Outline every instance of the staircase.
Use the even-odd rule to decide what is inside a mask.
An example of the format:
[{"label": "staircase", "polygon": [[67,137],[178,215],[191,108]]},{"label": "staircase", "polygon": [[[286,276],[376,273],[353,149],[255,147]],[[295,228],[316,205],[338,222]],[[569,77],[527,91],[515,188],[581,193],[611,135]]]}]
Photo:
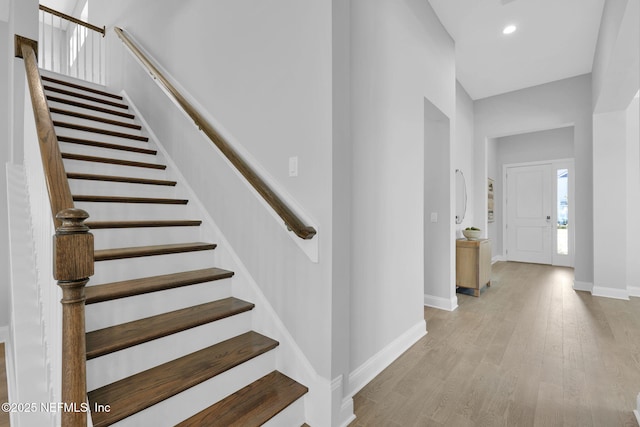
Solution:
[{"label": "staircase", "polygon": [[86,210],[91,216],[87,223],[95,237],[95,272],[86,289],[86,334],[88,398],[93,426],[123,425],[140,426],[246,426],[271,425],[298,426],[304,423],[303,397],[308,389],[276,370],[277,341],[253,331],[251,315],[254,304],[233,297],[231,284],[234,273],[216,266],[215,243],[207,241],[208,232],[198,208],[189,203],[185,187],[175,180],[162,155],[121,96],[107,92],[103,88],[42,71],[42,79],[76,207]]}]

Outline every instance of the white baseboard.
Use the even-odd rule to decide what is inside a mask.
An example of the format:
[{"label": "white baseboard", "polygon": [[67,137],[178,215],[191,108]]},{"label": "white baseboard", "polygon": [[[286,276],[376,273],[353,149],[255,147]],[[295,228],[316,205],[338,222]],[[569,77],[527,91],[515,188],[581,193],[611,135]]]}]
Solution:
[{"label": "white baseboard", "polygon": [[631,286],[627,288],[630,297],[640,297],[640,287],[633,287]]},{"label": "white baseboard", "polygon": [[589,282],[574,281],[573,289],[577,291],[583,291],[590,292],[590,294],[593,290],[593,283]]},{"label": "white baseboard", "polygon": [[356,418],[356,416],[354,412],[353,397],[348,397],[343,400],[340,411],[340,422],[337,424],[341,427],[346,427],[352,423]]},{"label": "white baseboard", "polygon": [[451,299],[448,299],[440,297],[424,294],[424,305],[430,307],[448,311],[453,311],[458,308],[457,300],[457,296],[454,295]]},{"label": "white baseboard", "polygon": [[0,327],[0,342],[4,342],[5,343],[9,341],[9,330],[7,326],[3,326],[5,327]]},{"label": "white baseboard", "polygon": [[593,296],[605,297],[609,298],[625,300],[629,300],[629,292],[625,289],[612,288],[608,287],[598,286],[594,286],[592,292]]},{"label": "white baseboard", "polygon": [[346,398],[351,398],[409,348],[426,334],[426,322],[422,320],[416,324],[369,359],[349,375],[349,391]]},{"label": "white baseboard", "polygon": [[352,396],[344,397],[345,387],[344,380],[343,382],[344,375],[340,375],[331,381],[331,389],[332,407],[336,410],[333,415],[331,421],[331,425],[334,426],[347,427],[355,418],[353,400]]},{"label": "white baseboard", "polygon": [[495,264],[496,262],[507,261],[506,257],[503,255],[497,255],[493,257],[492,256],[491,264]]}]

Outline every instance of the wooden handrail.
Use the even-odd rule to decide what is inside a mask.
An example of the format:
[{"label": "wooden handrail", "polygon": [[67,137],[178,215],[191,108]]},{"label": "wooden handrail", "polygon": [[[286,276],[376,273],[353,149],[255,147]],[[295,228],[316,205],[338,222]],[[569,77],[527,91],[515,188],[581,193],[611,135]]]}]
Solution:
[{"label": "wooden handrail", "polygon": [[16,35],[16,56],[24,58],[25,71],[31,98],[46,183],[48,191],[52,217],[56,228],[62,224],[55,216],[64,209],[74,208],[74,203],[64,167],[53,122],[49,110],[43,85],[41,80],[33,41]]},{"label": "wooden handrail", "polygon": [[158,69],[142,52],[125,32],[116,26],[115,31],[122,41],[166,89],[180,106],[217,147],[283,220],[286,226],[298,236],[303,239],[311,239],[316,234],[316,230],[311,226],[306,225],[265,182],[212,126],[206,120],[169,81]]},{"label": "wooden handrail", "polygon": [[37,42],[17,35],[15,39],[16,56],[23,58],[37,131],[40,151],[53,220],[56,230],[53,242],[53,276],[62,290],[62,372],[61,395],[65,407],[61,414],[61,425],[72,427],[87,427],[87,413],[83,408],[86,403],[87,393],[86,389],[85,300],[85,286],[94,271],[94,247],[93,236],[84,222],[89,216],[87,212],[75,208],[59,147],[58,142],[39,71],[36,56]]},{"label": "wooden handrail", "polygon": [[106,27],[101,28],[92,24],[86,22],[69,15],[50,8],[40,4],[39,9],[43,11],[59,17],[74,23],[85,27],[102,34],[103,38],[106,33]]}]

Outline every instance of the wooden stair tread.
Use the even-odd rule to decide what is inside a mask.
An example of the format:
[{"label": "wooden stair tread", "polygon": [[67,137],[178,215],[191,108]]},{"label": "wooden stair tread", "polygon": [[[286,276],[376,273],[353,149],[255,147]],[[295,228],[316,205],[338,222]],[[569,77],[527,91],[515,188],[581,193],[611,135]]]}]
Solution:
[{"label": "wooden stair tread", "polygon": [[64,142],[88,146],[132,152],[151,155],[157,155],[157,151],[155,150],[131,146],[122,145],[90,140],[65,136],[58,136],[57,138],[59,142]]},{"label": "wooden stair tread", "polygon": [[56,102],[74,106],[77,107],[82,108],[113,115],[130,119],[134,119],[136,117],[132,114],[123,112],[93,105],[84,103],[77,101],[58,97],[49,95],[46,95],[47,100],[51,102]]},{"label": "wooden stair tread", "polygon": [[70,153],[60,153],[63,159],[75,160],[92,162],[121,165],[125,166],[138,167],[163,170],[166,169],[166,165],[151,163],[133,161],[118,159],[94,156],[85,155]]},{"label": "wooden stair tread", "polygon": [[91,230],[100,229],[132,228],[144,228],[167,227],[181,227],[200,226],[203,221],[197,220],[140,220],[138,221],[106,221],[84,222]]},{"label": "wooden stair tread", "polygon": [[59,121],[53,121],[54,126],[57,127],[88,132],[92,133],[96,133],[122,138],[135,140],[144,142],[148,142],[149,138],[144,136],[130,134],[119,132],[93,127],[71,123]]},{"label": "wooden stair tread", "polygon": [[112,98],[122,100],[122,96],[104,91],[77,84],[54,78],[42,75],[41,78],[42,80],[82,90]]},{"label": "wooden stair tread", "polygon": [[98,405],[109,405],[110,412],[93,412],[92,419],[94,427],[101,427],[110,425],[207,380],[266,352],[276,347],[278,342],[252,331],[246,333],[174,360],[89,392],[88,395],[91,407]]},{"label": "wooden stair tread", "polygon": [[73,195],[72,197],[75,202],[88,202],[111,203],[128,203],[151,204],[175,204],[184,205],[188,203],[187,199],[156,198],[121,196],[110,196],[88,195]]},{"label": "wooden stair tread", "polygon": [[122,109],[128,109],[128,105],[120,103],[107,100],[84,94],[46,85],[44,85],[44,90],[48,92],[52,92],[81,99],[103,104]]},{"label": "wooden stair tread", "polygon": [[119,248],[98,250],[94,250],[94,261],[101,261],[139,257],[191,252],[215,249],[216,244],[205,243],[201,242],[185,243],[162,245],[134,247]]},{"label": "wooden stair tread", "polygon": [[175,427],[196,427],[217,426],[240,427],[253,427],[261,426],[298,399],[308,392],[308,388],[302,385],[278,371],[274,371],[252,383],[177,425]]},{"label": "wooden stair tread", "polygon": [[97,285],[93,285],[85,287],[86,300],[86,304],[91,304],[164,290],[220,280],[232,277],[234,272],[218,268],[209,268],[207,269],[202,269],[156,276]]},{"label": "wooden stair tread", "polygon": [[104,175],[77,173],[67,172],[67,178],[70,179],[89,180],[130,183],[154,185],[169,186],[176,186],[178,181],[162,180],[157,180],[144,178],[132,177],[128,177]]},{"label": "wooden stair tread", "polygon": [[101,117],[63,109],[52,107],[51,106],[50,111],[52,113],[74,117],[82,119],[94,121],[106,124],[128,128],[137,130],[141,130],[143,126],[136,124],[132,123],[128,123],[116,120],[109,119]]},{"label": "wooden stair tread", "polygon": [[248,311],[254,308],[254,304],[235,298],[227,298],[161,314],[90,332],[86,334],[87,359],[91,359],[189,329]]}]

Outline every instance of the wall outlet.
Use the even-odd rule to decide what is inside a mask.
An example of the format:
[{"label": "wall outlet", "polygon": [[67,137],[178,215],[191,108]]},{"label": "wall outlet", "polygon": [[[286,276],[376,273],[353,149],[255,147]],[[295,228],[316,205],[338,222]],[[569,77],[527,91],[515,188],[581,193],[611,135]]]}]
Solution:
[{"label": "wall outlet", "polygon": [[437,223],[438,219],[438,215],[437,212],[431,212],[430,219],[431,222],[433,223]]},{"label": "wall outlet", "polygon": [[293,177],[298,176],[298,156],[294,156],[289,158],[289,177]]}]

